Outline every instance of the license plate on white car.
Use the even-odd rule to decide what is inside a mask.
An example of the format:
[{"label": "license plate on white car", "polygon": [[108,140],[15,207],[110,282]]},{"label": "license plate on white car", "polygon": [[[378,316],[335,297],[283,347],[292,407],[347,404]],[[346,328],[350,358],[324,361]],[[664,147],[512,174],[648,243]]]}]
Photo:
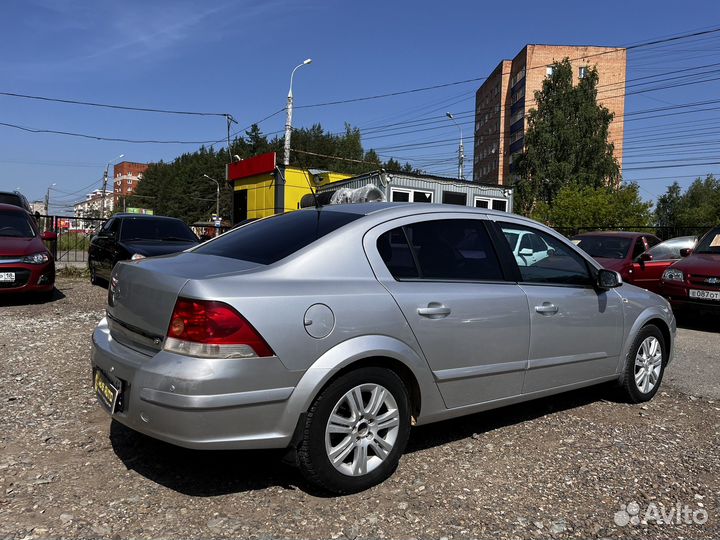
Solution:
[{"label": "license plate on white car", "polygon": [[15,273],[13,272],[0,272],[0,282],[14,282],[15,280]]},{"label": "license plate on white car", "polygon": [[720,291],[692,290],[689,290],[689,297],[694,298],[708,300],[715,300],[720,301]]}]

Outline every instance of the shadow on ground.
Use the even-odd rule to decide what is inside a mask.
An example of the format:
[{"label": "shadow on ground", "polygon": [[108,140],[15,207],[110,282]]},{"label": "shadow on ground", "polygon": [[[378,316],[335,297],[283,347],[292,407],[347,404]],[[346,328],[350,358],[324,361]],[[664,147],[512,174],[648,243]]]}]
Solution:
[{"label": "shadow on ground", "polygon": [[14,306],[33,305],[48,304],[65,298],[65,293],[56,288],[50,293],[37,293],[33,292],[17,293],[10,293],[0,296],[0,306]]},{"label": "shadow on ground", "polygon": [[[205,451],[184,449],[148,437],[133,431],[113,420],[110,437],[113,450],[129,470],[133,470],[150,480],[186,495],[205,497],[263,489],[272,486],[279,486],[288,489],[300,489],[314,496],[328,496],[305,482],[298,469],[283,462],[285,450],[217,451]],[[602,385],[429,425],[413,428],[406,453],[416,452],[466,438],[476,433],[485,433],[534,419],[549,414],[584,406],[595,401],[613,396],[612,387]]]},{"label": "shadow on ground", "polygon": [[717,312],[675,312],[678,327],[691,330],[720,333],[720,317]]}]

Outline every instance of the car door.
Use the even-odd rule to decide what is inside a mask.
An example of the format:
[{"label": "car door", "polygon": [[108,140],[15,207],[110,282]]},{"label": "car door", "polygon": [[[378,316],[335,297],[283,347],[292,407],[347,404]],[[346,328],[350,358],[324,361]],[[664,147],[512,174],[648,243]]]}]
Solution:
[{"label": "car door", "polygon": [[519,285],[527,295],[531,322],[531,333],[527,371],[522,392],[530,393],[598,379],[613,375],[618,364],[623,333],[623,306],[621,296],[613,290],[599,290],[594,287],[594,276],[588,263],[569,243],[541,229],[509,220],[496,222],[500,229],[524,230],[539,237],[532,245],[543,246],[547,255],[531,265],[517,266]]},{"label": "car door", "polygon": [[111,218],[101,230],[97,239],[97,264],[98,274],[102,277],[109,280],[114,263],[117,255],[117,245],[121,223],[120,218]]},{"label": "car door", "polygon": [[430,366],[447,407],[455,408],[521,394],[526,365],[530,331],[528,307],[524,293],[517,284],[506,280],[484,221],[473,214],[433,214],[395,220],[371,230],[365,237],[366,252],[378,279],[391,294],[402,311]]}]

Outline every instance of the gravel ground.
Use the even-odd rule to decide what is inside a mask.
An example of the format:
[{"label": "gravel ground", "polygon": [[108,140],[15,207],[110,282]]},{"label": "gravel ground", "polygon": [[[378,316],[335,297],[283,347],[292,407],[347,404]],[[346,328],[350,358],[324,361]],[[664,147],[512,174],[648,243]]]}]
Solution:
[{"label": "gravel ground", "polygon": [[[720,357],[718,334],[696,329],[679,331],[676,363],[661,394],[645,406],[631,406],[614,401],[608,387],[595,388],[415,429],[396,475],[382,485],[357,495],[329,499],[306,485],[294,468],[281,464],[278,452],[200,452],[181,449],[138,435],[111,421],[96,403],[89,383],[89,334],[103,312],[105,291],[80,279],[60,279],[58,299],[45,304],[0,306],[0,538],[92,537],[137,538],[270,538],[442,538],[491,537],[508,538],[590,538],[720,538],[720,402],[716,401],[718,386],[701,366]],[[667,511],[678,503],[708,518],[705,524],[625,523],[638,509],[643,518],[648,508]]]}]

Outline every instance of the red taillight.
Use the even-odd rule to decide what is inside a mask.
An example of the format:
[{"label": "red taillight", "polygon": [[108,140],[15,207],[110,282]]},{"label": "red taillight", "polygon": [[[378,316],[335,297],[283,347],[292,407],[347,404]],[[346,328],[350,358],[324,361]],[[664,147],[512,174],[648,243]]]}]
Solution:
[{"label": "red taillight", "polygon": [[[198,356],[217,357],[228,357],[221,352],[236,351],[238,357],[251,356],[274,356],[274,352],[251,324],[232,307],[222,302],[179,298],[176,302],[168,329],[167,335],[171,350],[178,352],[185,350],[187,354],[193,355],[195,351],[202,351]],[[192,343],[210,346],[201,348],[191,347]],[[252,350],[245,354],[237,351],[247,351],[248,346]]]}]

